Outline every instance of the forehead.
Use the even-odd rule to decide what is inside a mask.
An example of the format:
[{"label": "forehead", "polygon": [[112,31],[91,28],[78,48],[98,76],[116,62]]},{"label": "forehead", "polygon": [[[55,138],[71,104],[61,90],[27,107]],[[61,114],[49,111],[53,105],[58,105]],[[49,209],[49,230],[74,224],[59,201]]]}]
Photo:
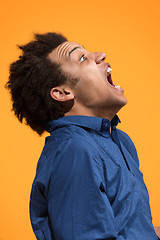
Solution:
[{"label": "forehead", "polygon": [[65,58],[69,57],[69,55],[74,49],[79,48],[83,49],[83,47],[79,44],[75,42],[65,42],[61,44],[51,52],[48,56],[51,60],[59,61],[63,59],[67,59]]}]

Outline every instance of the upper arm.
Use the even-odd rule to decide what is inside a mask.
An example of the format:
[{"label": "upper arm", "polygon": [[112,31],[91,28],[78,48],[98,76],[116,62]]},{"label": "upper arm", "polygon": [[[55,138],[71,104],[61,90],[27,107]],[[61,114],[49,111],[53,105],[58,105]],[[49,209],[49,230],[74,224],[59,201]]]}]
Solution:
[{"label": "upper arm", "polygon": [[57,155],[56,166],[51,176],[48,191],[48,207],[49,215],[56,239],[74,240],[81,239],[85,240],[94,239],[106,239],[110,237],[115,237],[116,235],[113,210],[105,193],[101,188],[103,184],[103,170],[101,161],[93,148],[90,144],[79,139],[69,139],[64,146],[61,152]]}]

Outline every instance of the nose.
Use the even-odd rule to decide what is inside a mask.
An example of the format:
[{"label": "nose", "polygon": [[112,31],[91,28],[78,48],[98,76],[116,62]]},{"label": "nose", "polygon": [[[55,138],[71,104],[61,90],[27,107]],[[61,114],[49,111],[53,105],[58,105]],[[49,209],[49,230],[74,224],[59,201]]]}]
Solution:
[{"label": "nose", "polygon": [[106,59],[106,54],[103,52],[94,52],[93,55],[94,53],[94,57],[96,64],[100,64],[102,62]]}]

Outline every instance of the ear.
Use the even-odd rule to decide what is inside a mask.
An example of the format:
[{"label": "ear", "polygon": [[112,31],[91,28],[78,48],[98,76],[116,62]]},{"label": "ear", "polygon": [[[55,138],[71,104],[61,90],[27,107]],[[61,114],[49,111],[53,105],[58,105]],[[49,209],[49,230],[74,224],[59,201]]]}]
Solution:
[{"label": "ear", "polygon": [[59,86],[59,87],[52,88],[50,92],[50,96],[55,100],[57,101],[64,102],[71,100],[75,99],[74,98],[74,95],[71,89],[68,89],[63,86]]}]

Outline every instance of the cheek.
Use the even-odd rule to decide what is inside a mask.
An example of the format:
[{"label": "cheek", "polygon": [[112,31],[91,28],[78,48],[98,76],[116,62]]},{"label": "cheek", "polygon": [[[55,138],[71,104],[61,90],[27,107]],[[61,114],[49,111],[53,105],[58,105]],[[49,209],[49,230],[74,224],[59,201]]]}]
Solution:
[{"label": "cheek", "polygon": [[77,81],[76,89],[77,93],[80,92],[84,94],[88,93],[88,92],[92,93],[90,92],[96,91],[98,83],[99,82],[92,79],[94,78],[88,78],[90,77],[86,75],[85,77],[80,76],[82,77],[80,77],[78,83]]},{"label": "cheek", "polygon": [[93,106],[97,104],[97,103],[102,101],[102,99],[107,98],[108,95],[106,83],[103,81],[95,81],[91,80],[85,81],[79,80],[75,87],[75,98],[80,102],[87,106]]},{"label": "cheek", "polygon": [[84,81],[80,79],[76,85],[75,88],[75,97],[78,101],[82,103],[87,104],[90,99],[93,99],[94,96],[96,91],[94,90],[93,85],[92,83],[91,85],[91,81]]}]

